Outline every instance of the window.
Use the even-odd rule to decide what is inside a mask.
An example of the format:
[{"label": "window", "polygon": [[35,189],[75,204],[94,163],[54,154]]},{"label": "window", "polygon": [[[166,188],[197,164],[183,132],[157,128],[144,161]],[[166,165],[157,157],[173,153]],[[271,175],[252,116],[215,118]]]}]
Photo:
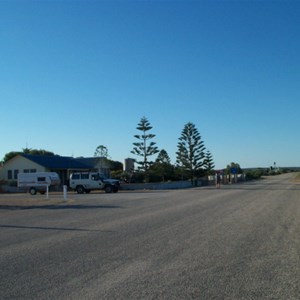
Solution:
[{"label": "window", "polygon": [[24,169],[23,172],[26,173],[36,173],[36,169]]},{"label": "window", "polygon": [[14,170],[14,179],[17,180],[18,178],[18,176],[19,170]]},{"label": "window", "polygon": [[92,174],[91,179],[97,181],[99,180],[99,175],[97,174],[93,175]]},{"label": "window", "polygon": [[8,170],[7,176],[8,180],[11,180],[12,178],[12,170]]},{"label": "window", "polygon": [[89,174],[88,173],[85,173],[81,174],[81,179],[89,179]]},{"label": "window", "polygon": [[80,174],[72,174],[72,179],[75,180],[79,180],[80,178]]},{"label": "window", "polygon": [[42,182],[46,181],[46,177],[39,177],[37,178],[38,182]]}]

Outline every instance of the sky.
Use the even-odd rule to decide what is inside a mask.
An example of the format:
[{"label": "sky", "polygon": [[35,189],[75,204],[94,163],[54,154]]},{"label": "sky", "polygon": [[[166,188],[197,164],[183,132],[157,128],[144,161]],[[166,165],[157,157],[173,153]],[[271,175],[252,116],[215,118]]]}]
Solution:
[{"label": "sky", "polygon": [[25,148],[44,149],[63,156],[92,157],[98,145],[105,145],[111,159],[123,162],[126,157],[139,158],[131,153],[136,134],[141,134],[136,128],[142,117],[146,117],[153,127],[151,133],[156,135],[153,140],[158,148],[166,150],[175,164],[178,140],[185,124],[192,121],[200,134],[206,148],[212,154],[216,169],[224,168],[232,162],[239,163],[242,168],[255,167],[268,167],[276,163],[278,167],[300,166],[300,6],[300,1],[125,1],[58,1],[30,1],[0,0],[0,161],[9,151],[21,151]]}]

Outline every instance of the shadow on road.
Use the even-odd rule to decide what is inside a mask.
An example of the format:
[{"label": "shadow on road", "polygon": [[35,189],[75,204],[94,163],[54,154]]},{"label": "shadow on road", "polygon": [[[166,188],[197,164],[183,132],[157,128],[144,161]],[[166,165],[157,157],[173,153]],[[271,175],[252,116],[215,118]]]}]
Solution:
[{"label": "shadow on road", "polygon": [[6,225],[0,224],[0,228],[6,228],[25,229],[29,229],[42,230],[46,230],[65,231],[75,231],[94,232],[113,232],[111,231],[106,231],[93,229],[89,229],[71,228],[51,227],[34,226],[30,226],[12,225]]},{"label": "shadow on road", "polygon": [[0,205],[0,210],[21,210],[40,209],[50,209],[54,210],[71,209],[106,209],[121,208],[121,206],[105,205],[26,205]]}]

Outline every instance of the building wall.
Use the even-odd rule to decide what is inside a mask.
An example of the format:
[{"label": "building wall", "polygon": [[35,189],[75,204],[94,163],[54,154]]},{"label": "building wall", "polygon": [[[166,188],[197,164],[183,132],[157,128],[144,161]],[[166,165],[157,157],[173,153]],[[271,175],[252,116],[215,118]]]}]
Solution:
[{"label": "building wall", "polygon": [[17,180],[17,174],[23,172],[44,172],[48,170],[44,167],[39,165],[21,156],[16,156],[4,164],[2,170],[0,174],[0,179],[7,181],[13,181]]},{"label": "building wall", "polygon": [[124,161],[124,171],[127,172],[133,172],[134,170],[134,164],[135,160],[131,158],[126,158]]},{"label": "building wall", "polygon": [[4,169],[2,165],[0,165],[0,181],[3,180],[4,180]]}]

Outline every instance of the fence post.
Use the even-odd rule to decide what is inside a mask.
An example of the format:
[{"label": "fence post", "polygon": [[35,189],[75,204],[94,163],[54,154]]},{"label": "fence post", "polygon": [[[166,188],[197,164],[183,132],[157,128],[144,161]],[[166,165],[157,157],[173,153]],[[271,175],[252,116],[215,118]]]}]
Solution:
[{"label": "fence post", "polygon": [[67,185],[63,185],[63,192],[64,200],[68,199],[67,198]]}]

